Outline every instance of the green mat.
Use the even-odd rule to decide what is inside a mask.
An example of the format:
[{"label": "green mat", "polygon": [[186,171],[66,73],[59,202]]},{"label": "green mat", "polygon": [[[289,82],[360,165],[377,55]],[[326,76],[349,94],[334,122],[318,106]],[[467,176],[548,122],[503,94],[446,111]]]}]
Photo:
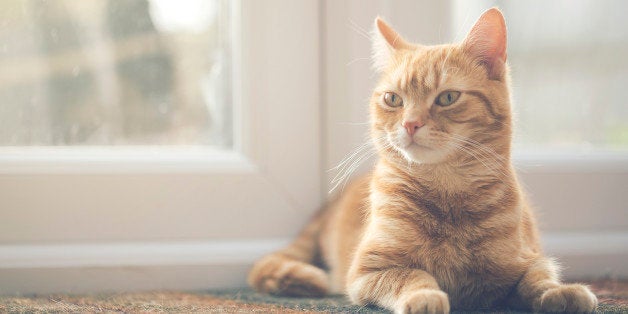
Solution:
[{"label": "green mat", "polygon": [[[96,312],[115,313],[145,313],[149,312],[170,313],[291,313],[304,312],[345,313],[387,313],[389,312],[375,307],[362,307],[351,305],[344,296],[332,296],[324,298],[301,298],[279,297],[256,293],[247,288],[239,289],[189,292],[163,291],[128,293],[74,295],[70,294],[61,294],[22,296],[8,296],[0,297],[0,313],[92,313]],[[624,282],[608,282],[604,285],[599,285],[594,288],[600,300],[599,313],[628,313],[628,284]],[[501,309],[492,313],[521,313]]]},{"label": "green mat", "polygon": [[[392,313],[390,312],[373,306],[362,307],[353,305],[343,295],[332,296],[321,298],[300,298],[272,296],[255,292],[249,289],[236,289],[230,290],[209,291],[208,293],[215,296],[244,303],[263,303],[276,305],[291,309],[306,311],[319,311],[335,313]],[[628,305],[619,304],[624,302],[612,302],[616,300],[602,298],[597,309],[597,313],[628,313]],[[473,312],[465,311],[464,313],[525,313],[527,312],[512,311],[504,309],[493,311],[479,311]],[[452,313],[463,313],[458,311],[452,311]]]}]

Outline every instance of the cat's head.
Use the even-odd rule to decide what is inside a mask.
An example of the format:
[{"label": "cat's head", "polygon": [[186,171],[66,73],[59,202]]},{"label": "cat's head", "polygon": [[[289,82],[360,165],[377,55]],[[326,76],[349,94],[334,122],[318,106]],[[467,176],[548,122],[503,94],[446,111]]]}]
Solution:
[{"label": "cat's head", "polygon": [[482,14],[462,43],[449,45],[427,46],[408,43],[380,18],[375,20],[374,64],[381,77],[371,99],[371,134],[382,156],[394,162],[434,164],[474,154],[482,156],[482,149],[488,149],[509,155],[511,131],[511,119],[508,69],[506,63],[506,28],[503,16],[498,9],[492,8]]}]

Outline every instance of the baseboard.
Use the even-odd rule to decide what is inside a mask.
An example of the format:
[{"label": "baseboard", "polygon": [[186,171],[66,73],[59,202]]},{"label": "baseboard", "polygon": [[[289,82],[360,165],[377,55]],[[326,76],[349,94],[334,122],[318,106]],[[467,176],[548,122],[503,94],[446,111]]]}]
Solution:
[{"label": "baseboard", "polygon": [[[22,295],[63,292],[82,293],[118,291],[165,290],[203,290],[230,287],[244,287],[246,274],[252,263],[263,255],[285,245],[289,239],[263,239],[259,240],[188,241],[138,243],[104,243],[25,245],[0,245],[0,295]],[[548,233],[543,235],[544,248],[548,254],[557,258],[563,266],[565,278],[597,278],[603,276],[628,278],[628,232],[571,232],[567,233]]]},{"label": "baseboard", "polygon": [[549,255],[556,258],[561,266],[563,278],[570,279],[620,278],[628,278],[628,231],[608,232],[596,232],[592,231],[586,232],[580,231],[578,232],[549,232],[542,235],[542,240],[545,252]]},{"label": "baseboard", "polygon": [[162,266],[221,265],[234,265],[249,264],[264,254],[277,249],[288,243],[288,239],[258,239],[254,240],[230,240],[194,241],[133,242],[111,243],[48,244],[42,245],[0,245],[0,269],[93,267]]},{"label": "baseboard", "polygon": [[52,293],[87,293],[158,290],[201,290],[240,287],[246,286],[246,275],[253,262],[265,254],[273,251],[287,244],[289,239],[263,239],[255,240],[185,241],[112,243],[53,244],[39,245],[0,245],[0,295],[26,295]]}]

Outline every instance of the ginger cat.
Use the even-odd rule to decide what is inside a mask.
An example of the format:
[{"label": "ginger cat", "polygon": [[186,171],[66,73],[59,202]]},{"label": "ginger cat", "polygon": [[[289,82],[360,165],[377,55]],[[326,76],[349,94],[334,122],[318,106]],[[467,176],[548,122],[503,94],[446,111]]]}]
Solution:
[{"label": "ginger cat", "polygon": [[469,310],[505,306],[549,312],[592,312],[598,303],[595,296],[586,286],[559,282],[556,264],[541,252],[535,219],[511,164],[511,144],[512,124],[508,67],[506,63],[506,28],[504,19],[499,9],[491,8],[482,15],[461,44],[426,46],[408,43],[381,19],[375,19],[374,62],[381,76],[370,102],[371,136],[380,158],[372,174],[354,182],[310,222],[291,245],[258,261],[249,274],[249,284],[257,290],[273,294],[299,296],[320,296],[330,293],[346,293],[355,305],[373,304],[401,313],[446,313],[453,309]]}]

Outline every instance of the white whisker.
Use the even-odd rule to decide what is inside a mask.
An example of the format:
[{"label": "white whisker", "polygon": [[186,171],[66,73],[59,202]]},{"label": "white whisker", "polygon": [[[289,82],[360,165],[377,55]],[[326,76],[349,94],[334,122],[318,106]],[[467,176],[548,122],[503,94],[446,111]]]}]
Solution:
[{"label": "white whisker", "polygon": [[502,179],[507,179],[511,177],[507,170],[503,169],[509,165],[508,161],[505,157],[501,156],[487,146],[476,141],[453,134],[441,134],[451,140],[452,140],[451,144],[453,145],[461,151],[471,156],[479,162],[488,170]]},{"label": "white whisker", "polygon": [[351,19],[348,19],[350,25],[349,25],[355,32],[364,37],[368,40],[371,41],[371,37],[369,32],[365,30],[356,23]]},{"label": "white whisker", "polygon": [[354,63],[358,61],[364,61],[364,60],[368,61],[372,58],[365,57],[362,57],[354,59],[346,64],[346,66],[349,66]]},{"label": "white whisker", "polygon": [[[343,190],[348,180],[358,168],[360,164],[374,155],[378,153],[374,148],[373,143],[376,141],[380,141],[385,139],[385,135],[380,137],[367,141],[355,149],[335,167],[327,171],[337,170],[337,173],[331,181],[333,186],[328,193],[331,193],[341,185]],[[387,148],[390,144],[384,142],[384,148]]]}]

